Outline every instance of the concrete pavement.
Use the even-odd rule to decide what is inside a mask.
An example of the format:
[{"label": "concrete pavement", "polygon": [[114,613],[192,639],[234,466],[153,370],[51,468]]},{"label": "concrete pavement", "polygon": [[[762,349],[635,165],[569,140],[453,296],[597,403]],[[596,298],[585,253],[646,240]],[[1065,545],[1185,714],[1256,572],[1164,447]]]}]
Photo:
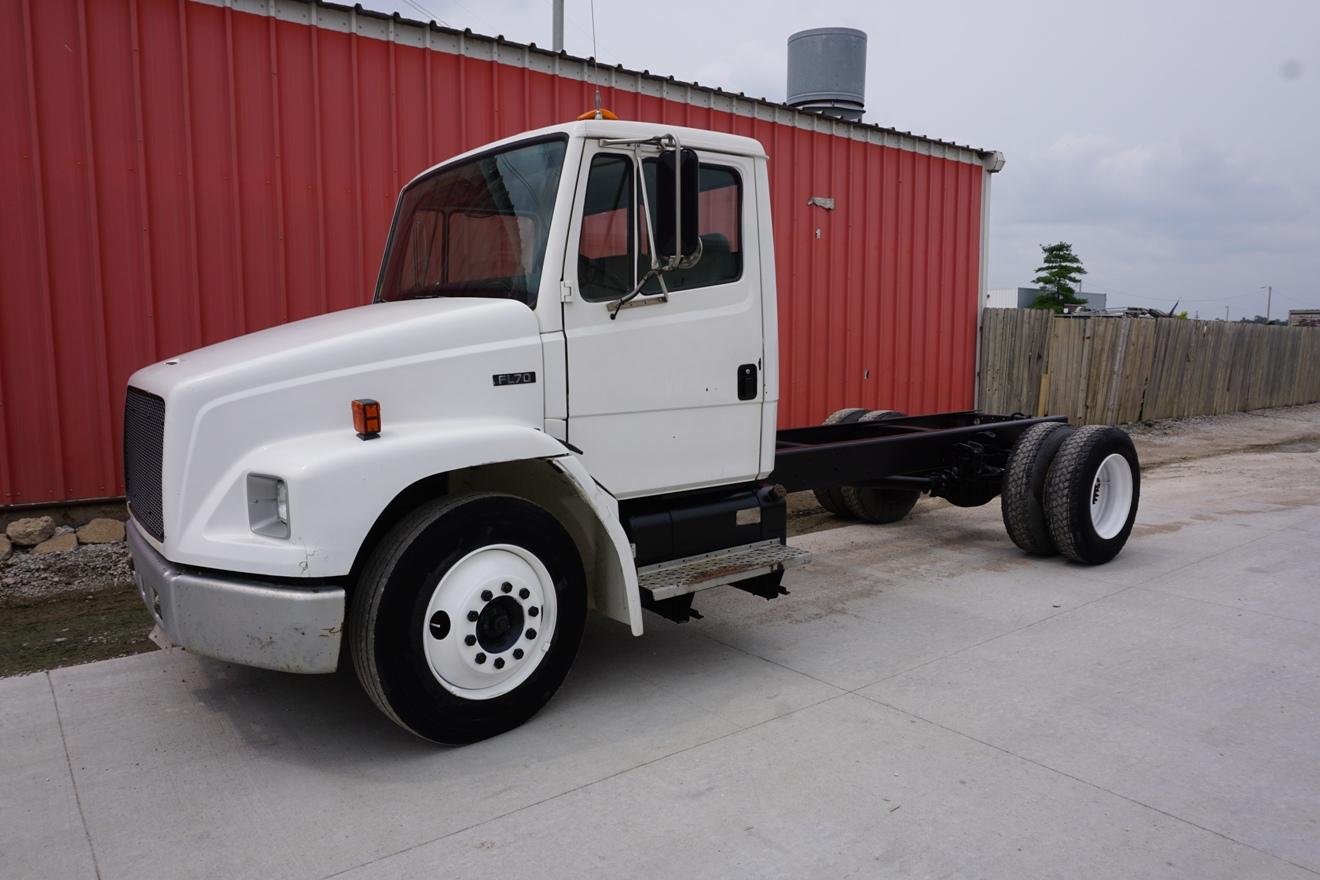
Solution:
[{"label": "concrete pavement", "polygon": [[0,681],[0,876],[17,878],[707,877],[1316,877],[1320,860],[1320,452],[1303,441],[1286,450],[1166,464],[1147,476],[1136,534],[1120,559],[1099,569],[1022,557],[1004,535],[996,505],[968,512],[925,501],[911,519],[894,527],[850,526],[801,538],[817,558],[785,581],[793,595],[770,602],[723,589],[698,602],[706,619],[680,627],[651,616],[641,640],[596,619],[566,687],[536,719],[513,733],[461,749],[438,749],[404,735],[375,711],[349,675],[301,677],[237,668],[176,652],[148,654]]}]

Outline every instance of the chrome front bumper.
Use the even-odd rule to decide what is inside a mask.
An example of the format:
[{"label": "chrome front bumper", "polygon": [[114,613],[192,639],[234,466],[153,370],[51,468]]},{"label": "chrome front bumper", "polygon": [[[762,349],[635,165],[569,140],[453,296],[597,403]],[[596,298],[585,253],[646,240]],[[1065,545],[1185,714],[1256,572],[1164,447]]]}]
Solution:
[{"label": "chrome front bumper", "polygon": [[250,666],[299,673],[330,673],[337,668],[345,610],[345,590],[339,586],[293,586],[267,581],[252,575],[193,572],[178,569],[151,546],[133,520],[128,521],[127,537],[135,568],[135,582],[149,611],[168,640],[197,654]]}]

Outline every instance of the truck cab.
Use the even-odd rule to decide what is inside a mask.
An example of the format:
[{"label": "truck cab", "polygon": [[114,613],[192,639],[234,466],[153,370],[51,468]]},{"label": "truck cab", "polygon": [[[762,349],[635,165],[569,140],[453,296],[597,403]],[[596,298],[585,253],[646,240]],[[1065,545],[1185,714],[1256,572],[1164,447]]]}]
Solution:
[{"label": "truck cab", "polygon": [[[418,175],[400,194],[371,304],[283,325],[168,359],[134,373],[127,390],[124,446],[130,541],[139,588],[163,639],[218,659],[292,672],[333,672],[346,648],[367,692],[386,715],[415,734],[441,742],[469,742],[517,726],[550,698],[572,664],[589,607],[642,635],[644,606],[676,621],[689,618],[697,591],[727,583],[764,598],[778,597],[783,569],[806,558],[786,542],[786,490],[815,488],[829,508],[879,522],[907,512],[921,490],[983,504],[998,494],[1012,449],[1028,430],[1067,430],[1057,421],[960,413],[922,419],[849,410],[827,427],[777,432],[778,336],[767,157],[758,141],[725,133],[595,118],[528,132],[450,159]],[[1121,548],[1136,508],[1133,453],[1118,517]],[[1111,483],[1124,477],[1111,460]]]},{"label": "truck cab", "polygon": [[[542,426],[549,435],[576,447],[592,477],[618,499],[753,479],[772,469],[777,383],[766,328],[775,328],[774,274],[765,152],[755,140],[721,133],[607,120],[591,120],[550,128],[482,149],[423,174],[403,190],[375,297],[379,303],[450,297],[501,297],[531,308],[541,339],[542,366],[534,378],[544,401]],[[674,194],[657,183],[662,153],[672,153],[675,143],[696,168],[694,231],[701,256],[690,265],[650,276],[652,247],[674,237],[669,224],[658,225],[656,214]]]}]

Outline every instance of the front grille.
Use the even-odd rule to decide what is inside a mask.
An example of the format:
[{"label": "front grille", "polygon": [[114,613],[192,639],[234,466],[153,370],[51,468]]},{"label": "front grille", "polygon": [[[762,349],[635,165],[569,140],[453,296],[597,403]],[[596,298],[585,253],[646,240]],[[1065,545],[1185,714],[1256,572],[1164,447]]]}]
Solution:
[{"label": "front grille", "polygon": [[165,404],[160,397],[129,387],[127,391],[124,424],[124,464],[127,500],[130,513],[145,530],[159,541],[164,541],[162,501],[162,465]]}]

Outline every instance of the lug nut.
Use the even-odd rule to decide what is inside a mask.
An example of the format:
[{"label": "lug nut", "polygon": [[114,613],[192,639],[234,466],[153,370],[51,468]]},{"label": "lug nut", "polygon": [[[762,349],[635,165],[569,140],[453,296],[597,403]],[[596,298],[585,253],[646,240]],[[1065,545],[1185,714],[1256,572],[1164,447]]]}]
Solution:
[{"label": "lug nut", "polygon": [[485,653],[477,653],[474,659],[477,664],[484,664],[487,659]]},{"label": "lug nut", "polygon": [[493,597],[493,593],[488,590],[481,592],[481,597],[482,601],[487,602],[491,601]]},{"label": "lug nut", "polygon": [[475,622],[480,618],[478,612],[474,611],[469,611],[467,617],[468,621]]},{"label": "lug nut", "polygon": [[476,644],[476,639],[475,635],[470,634],[465,637],[464,642],[466,646],[472,646]]},{"label": "lug nut", "polygon": [[515,648],[512,653],[515,660],[519,660],[523,658],[524,654],[523,650],[519,648]]},{"label": "lug nut", "polygon": [[519,590],[519,597],[524,600],[529,598],[530,594],[529,589],[523,588]]},{"label": "lug nut", "polygon": [[497,669],[501,669],[505,666],[505,662],[503,658],[496,658],[493,663],[494,667]]},{"label": "lug nut", "polygon": [[534,617],[538,616],[539,612],[539,607],[533,606],[528,609],[529,616]]},{"label": "lug nut", "polygon": [[525,633],[525,637],[530,640],[536,638],[537,634],[536,629],[527,629]]},{"label": "lug nut", "polygon": [[502,592],[506,594],[512,592],[512,585],[508,582],[503,582],[501,588]]}]

